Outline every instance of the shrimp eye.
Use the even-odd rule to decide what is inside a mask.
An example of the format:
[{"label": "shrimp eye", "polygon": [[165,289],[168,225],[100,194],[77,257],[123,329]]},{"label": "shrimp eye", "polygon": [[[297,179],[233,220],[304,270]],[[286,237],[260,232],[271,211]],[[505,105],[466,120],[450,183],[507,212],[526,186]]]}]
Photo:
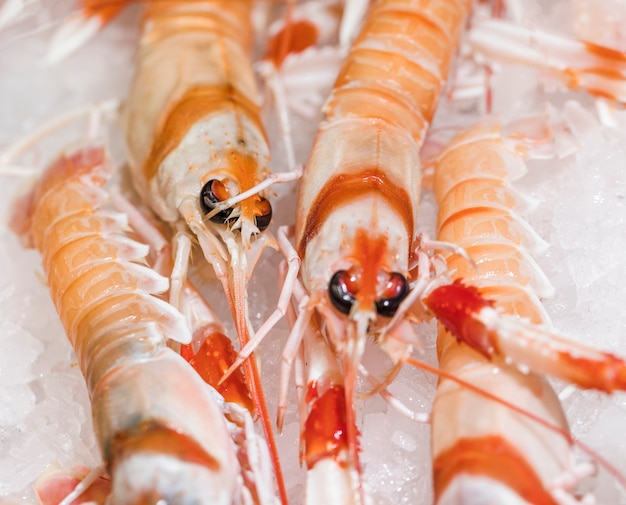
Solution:
[{"label": "shrimp eye", "polygon": [[406,279],[401,273],[393,272],[390,276],[384,289],[381,298],[376,301],[376,308],[379,315],[386,317],[391,317],[394,315],[403,299],[408,295],[409,289],[409,285]]},{"label": "shrimp eye", "polygon": [[255,224],[258,229],[262,232],[268,227],[271,221],[272,215],[272,208],[270,203],[265,197],[261,197],[259,201],[255,202],[255,205],[258,212],[255,216]]},{"label": "shrimp eye", "polygon": [[336,309],[344,314],[348,315],[355,301],[355,297],[353,292],[350,291],[355,289],[354,280],[348,271],[344,270],[338,270],[333,276],[330,281],[328,290],[329,292],[329,297],[333,305]]},{"label": "shrimp eye", "polygon": [[[207,182],[202,188],[200,194],[200,205],[204,214],[207,214],[215,209],[216,205],[222,201],[228,199],[229,195],[227,188],[219,181],[214,179]],[[213,222],[223,224],[227,222],[232,211],[232,208],[227,208],[222,210],[210,218]]]}]

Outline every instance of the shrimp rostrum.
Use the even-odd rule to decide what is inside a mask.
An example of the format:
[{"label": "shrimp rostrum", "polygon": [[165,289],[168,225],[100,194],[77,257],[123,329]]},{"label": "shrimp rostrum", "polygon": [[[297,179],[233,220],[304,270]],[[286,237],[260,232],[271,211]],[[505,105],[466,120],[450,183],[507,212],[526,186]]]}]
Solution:
[{"label": "shrimp rostrum", "polygon": [[154,295],[168,290],[169,281],[144,264],[149,247],[127,237],[123,232],[128,224],[124,214],[101,208],[109,198],[103,188],[114,169],[102,146],[91,144],[63,154],[46,171],[33,190],[19,201],[11,224],[26,245],[34,246],[40,251],[51,295],[84,376],[91,400],[94,428],[103,459],[112,480],[111,503],[140,503],[164,500],[168,503],[192,503],[221,504],[242,503],[241,478],[236,452],[221,406],[223,400],[183,358],[166,345],[168,338],[188,343],[191,339],[189,327],[182,314]]}]

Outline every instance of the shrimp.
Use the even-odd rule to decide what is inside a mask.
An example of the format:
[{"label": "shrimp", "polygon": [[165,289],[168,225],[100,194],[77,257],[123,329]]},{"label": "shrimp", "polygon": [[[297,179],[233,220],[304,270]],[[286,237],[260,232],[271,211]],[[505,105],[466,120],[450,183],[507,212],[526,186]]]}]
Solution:
[{"label": "shrimp", "polygon": [[[507,182],[523,174],[525,167],[521,157],[507,145],[494,121],[484,121],[455,138],[436,161],[434,191],[439,207],[437,230],[439,240],[456,243],[465,249],[476,262],[477,268],[473,270],[456,252],[444,251],[449,272],[453,272],[454,283],[434,289],[423,301],[440,319],[437,345],[440,369],[479,389],[503,399],[514,398],[516,408],[530,415],[536,423],[504,404],[470,390],[444,376],[439,384],[432,414],[432,444],[436,503],[457,503],[471,498],[482,503],[579,503],[571,491],[580,480],[594,472],[590,465],[574,465],[569,429],[559,400],[542,374],[551,373],[582,386],[608,391],[624,388],[626,366],[622,360],[573,343],[524,341],[523,334],[533,325],[548,324],[548,317],[538,298],[550,294],[551,284],[526,250],[536,251],[544,247],[543,242],[515,210],[524,201]],[[497,317],[518,321],[518,326],[495,328],[488,333],[513,333],[510,339],[521,338],[517,353],[506,341],[507,337],[486,343],[483,323],[475,315],[485,308],[497,313]],[[479,418],[471,414],[481,411]],[[507,359],[500,359],[508,351]]]},{"label": "shrimp", "polygon": [[[312,151],[305,167],[298,200],[295,229],[295,250],[290,250],[287,237],[279,237],[279,245],[288,257],[290,267],[277,310],[258,331],[253,342],[240,352],[240,361],[286,310],[300,263],[300,281],[307,292],[287,345],[291,351],[296,350],[309,320],[320,317],[327,337],[339,357],[344,377],[349,452],[354,455],[357,451],[354,403],[357,371],[368,335],[378,335],[380,327],[392,317],[409,291],[408,275],[415,238],[415,223],[420,189],[419,150],[470,9],[470,2],[463,0],[381,0],[374,5],[342,68],[324,110],[327,118],[318,131]],[[381,341],[395,341],[386,348],[397,359],[409,352],[417,338],[407,321],[402,319]],[[286,382],[293,356],[286,352],[283,358],[287,365],[281,379]]]},{"label": "shrimp", "polygon": [[148,498],[173,503],[237,503],[241,496],[237,458],[217,395],[180,356],[165,344],[169,338],[189,343],[191,336],[184,317],[170,305],[153,295],[167,291],[169,281],[141,263],[148,253],[148,247],[126,237],[122,232],[127,223],[123,214],[101,208],[108,198],[103,188],[114,170],[102,146],[90,144],[61,155],[46,171],[33,190],[22,199],[15,210],[12,226],[26,244],[37,248],[41,253],[51,295],[76,356],[91,398],[94,427],[101,453],[112,479],[110,499],[112,503],[138,503]]},{"label": "shrimp", "polygon": [[[128,101],[127,142],[131,175],[141,197],[163,221],[176,225],[185,223],[195,235],[207,259],[214,267],[217,275],[224,284],[231,306],[237,309],[236,324],[240,334],[245,334],[245,282],[262,249],[272,242],[267,234],[259,234],[270,225],[272,210],[267,199],[257,194],[247,194],[269,171],[269,151],[256,102],[257,91],[247,50],[251,41],[242,34],[249,32],[249,2],[192,1],[161,4],[157,2],[146,4],[142,38],[137,59],[137,68]],[[219,205],[232,197],[239,201],[227,208]],[[189,239],[180,234],[181,249],[189,245]],[[187,265],[176,263],[175,268],[183,269]]]},{"label": "shrimp", "polygon": [[[242,347],[247,342],[251,328],[248,313],[246,284],[265,246],[274,246],[273,237],[266,230],[272,220],[272,209],[268,200],[259,194],[258,183],[268,185],[282,178],[269,174],[269,150],[260,119],[255,82],[247,51],[250,45],[250,1],[235,2],[191,1],[186,2],[146,2],[143,34],[135,77],[127,104],[127,144],[131,177],[138,192],[146,204],[163,220],[172,224],[176,231],[176,259],[171,273],[170,302],[179,308],[191,247],[190,229],[223,285]],[[245,364],[248,383],[270,447],[284,504],[286,499],[274,437],[269,421],[258,370],[254,358]],[[96,7],[113,6],[108,1]]]},{"label": "shrimp", "polygon": [[[249,277],[263,249],[268,246],[275,246],[273,238],[266,230],[272,218],[272,208],[268,200],[260,194],[258,185],[268,184],[280,178],[269,174],[269,149],[260,118],[254,77],[248,53],[251,29],[249,18],[251,3],[247,1],[152,2],[145,5],[145,15],[136,71],[128,101],[127,142],[131,177],[140,196],[162,220],[173,225],[178,232],[176,239],[176,259],[172,275],[170,301],[177,307],[191,246],[190,229],[223,286],[232,312],[241,347],[248,343],[250,331],[246,286]],[[286,498],[272,431],[268,417],[256,363],[254,357],[244,365],[257,411],[261,417],[266,437],[271,446],[283,502]]]},{"label": "shrimp", "polygon": [[[306,167],[300,191],[295,230],[296,249],[302,261],[301,280],[310,297],[309,311],[316,310],[326,322],[330,339],[342,358],[348,389],[351,376],[356,370],[368,333],[376,333],[376,323],[393,316],[409,289],[407,278],[415,234],[414,230],[420,186],[419,151],[428,123],[432,116],[470,5],[464,1],[401,1],[391,0],[375,3],[341,71],[325,108],[326,120],[320,128]],[[386,78],[380,78],[379,69],[386,69]]]},{"label": "shrimp", "polygon": [[[525,165],[515,149],[524,150],[523,146],[508,147],[499,136],[497,125],[469,131],[441,154],[439,162],[456,166],[456,172],[446,170],[439,176],[435,194],[442,199],[438,217],[442,223],[439,237],[445,241],[455,239],[472,258],[476,265],[471,265],[457,253],[447,259],[448,267],[458,279],[465,278],[488,295],[490,288],[502,298],[505,287],[487,287],[493,278],[503,278],[499,282],[506,287],[507,276],[518,278],[516,284],[525,288],[527,297],[539,306],[536,296],[548,297],[553,291],[549,282],[525,248],[541,247],[541,241],[532,229],[507,208],[520,197],[503,182],[498,188],[495,183],[483,191],[487,196],[481,196],[481,187],[474,181],[518,177],[524,173]],[[472,288],[458,281],[435,288],[422,300],[428,308],[457,338],[462,340],[486,357],[502,363],[514,363],[521,368],[560,378],[584,388],[591,388],[609,392],[626,389],[626,365],[621,358],[574,342],[549,330],[544,326],[526,324],[515,317],[500,316],[495,308]],[[474,209],[471,199],[479,196],[491,202],[476,212],[476,223],[483,219],[481,224],[455,222],[455,216],[461,213],[456,206],[468,213]],[[504,238],[498,238],[498,252],[492,252],[488,240],[479,234],[483,228],[493,234],[503,230]]]}]

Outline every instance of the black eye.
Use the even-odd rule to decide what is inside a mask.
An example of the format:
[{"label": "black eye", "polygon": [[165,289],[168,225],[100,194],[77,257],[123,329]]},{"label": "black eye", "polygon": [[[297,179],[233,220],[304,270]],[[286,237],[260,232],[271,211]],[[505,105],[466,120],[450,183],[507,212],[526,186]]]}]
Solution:
[{"label": "black eye", "polygon": [[265,230],[269,225],[271,221],[272,215],[272,208],[270,202],[265,198],[261,197],[261,199],[255,203],[256,207],[260,214],[255,215],[255,225],[261,232]]},{"label": "black eye", "polygon": [[394,315],[403,299],[409,294],[409,283],[401,273],[393,272],[390,276],[380,299],[376,301],[376,308],[379,315],[386,317],[391,317]]},{"label": "black eye", "polygon": [[[228,191],[224,185],[218,180],[210,180],[202,187],[200,194],[200,205],[204,214],[207,214],[215,209],[216,205],[222,201],[228,199]],[[229,217],[232,212],[232,208],[228,208],[222,210],[210,218],[211,221],[222,224],[226,223],[229,219]]]},{"label": "black eye", "polygon": [[340,270],[334,274],[330,281],[328,290],[329,292],[329,297],[334,307],[339,311],[347,315],[350,311],[355,301],[355,297],[351,291],[353,287],[353,280],[347,270]]}]

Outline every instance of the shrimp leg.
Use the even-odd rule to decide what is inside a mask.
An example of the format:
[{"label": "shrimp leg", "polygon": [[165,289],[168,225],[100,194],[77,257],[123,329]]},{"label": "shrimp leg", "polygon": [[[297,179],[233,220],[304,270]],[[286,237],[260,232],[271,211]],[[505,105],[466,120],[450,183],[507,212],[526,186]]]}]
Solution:
[{"label": "shrimp leg", "polygon": [[624,103],[626,99],[626,60],[623,52],[586,41],[570,39],[563,36],[534,29],[525,28],[503,20],[491,19],[474,20],[469,36],[469,42],[476,53],[490,60],[524,64],[550,71],[560,77],[566,86],[574,89],[581,88],[596,96],[609,98]]}]

